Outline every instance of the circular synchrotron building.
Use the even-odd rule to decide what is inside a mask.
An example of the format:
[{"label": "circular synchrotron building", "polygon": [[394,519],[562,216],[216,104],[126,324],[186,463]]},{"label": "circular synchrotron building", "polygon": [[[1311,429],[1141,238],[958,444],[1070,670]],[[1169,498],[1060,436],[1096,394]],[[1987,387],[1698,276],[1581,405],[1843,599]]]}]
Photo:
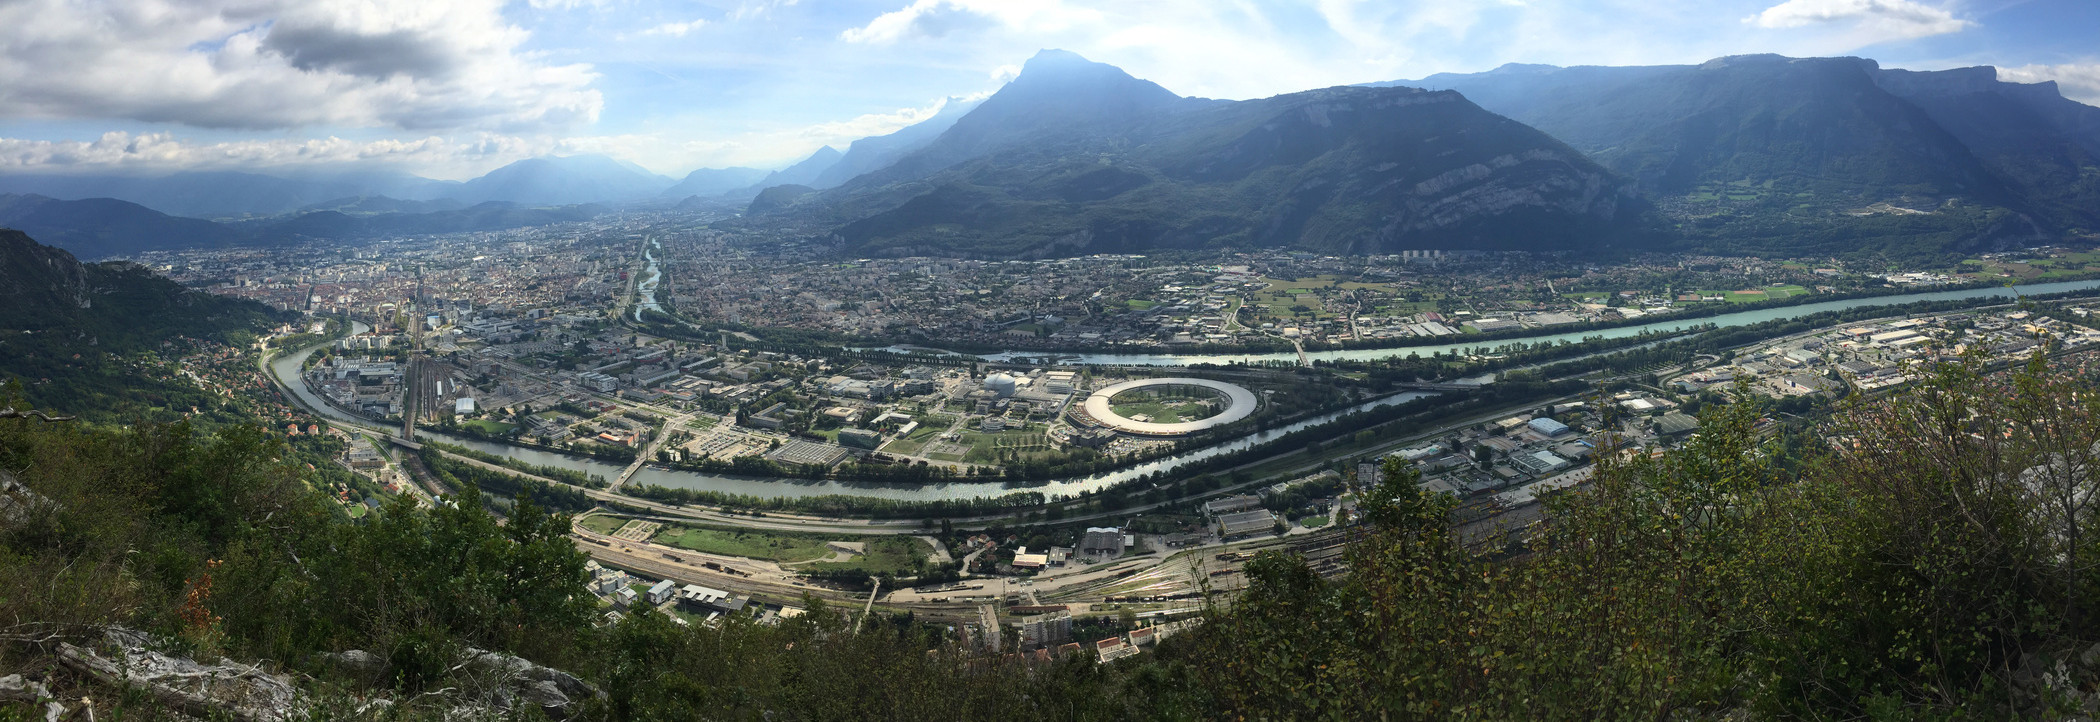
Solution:
[{"label": "circular synchrotron building", "polygon": [[[1248,389],[1234,384],[1209,379],[1176,377],[1132,380],[1101,388],[1089,395],[1082,406],[1085,418],[1101,426],[1126,434],[1153,437],[1177,437],[1241,421],[1255,413],[1259,405],[1256,395]],[[1193,421],[1174,423],[1141,422],[1117,415],[1112,409],[1111,399],[1124,392],[1147,387],[1198,387],[1218,393],[1226,400],[1225,408],[1213,416]]]}]

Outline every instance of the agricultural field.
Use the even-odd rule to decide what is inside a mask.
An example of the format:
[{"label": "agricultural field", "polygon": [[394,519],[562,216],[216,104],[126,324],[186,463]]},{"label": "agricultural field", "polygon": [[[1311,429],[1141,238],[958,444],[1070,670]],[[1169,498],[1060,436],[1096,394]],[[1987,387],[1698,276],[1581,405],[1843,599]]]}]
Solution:
[{"label": "agricultural field", "polygon": [[2006,279],[2023,281],[2063,279],[2100,272],[2100,253],[2090,252],[2067,253],[2059,258],[2019,260],[1971,259],[1963,261],[1958,269],[1960,275],[1974,279]]}]

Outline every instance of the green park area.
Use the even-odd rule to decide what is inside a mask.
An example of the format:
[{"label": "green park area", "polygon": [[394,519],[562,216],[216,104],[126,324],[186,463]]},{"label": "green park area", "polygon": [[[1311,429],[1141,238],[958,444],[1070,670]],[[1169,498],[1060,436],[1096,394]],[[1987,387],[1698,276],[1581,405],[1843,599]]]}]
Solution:
[{"label": "green park area", "polygon": [[[925,540],[906,536],[852,536],[721,528],[666,524],[651,538],[652,542],[702,553],[770,561],[804,570],[861,570],[873,574],[911,572],[933,550]],[[629,519],[605,514],[594,514],[578,520],[579,525],[597,533],[610,534],[627,523]],[[832,547],[831,542],[859,543],[864,551],[856,554]]]},{"label": "green park area", "polygon": [[1147,420],[1153,423],[1178,423],[1203,419],[1217,414],[1220,410],[1216,404],[1186,399],[1163,399],[1142,398],[1127,402],[1111,403],[1111,410],[1118,415],[1135,420]]},{"label": "green park area", "polygon": [[1153,387],[1127,391],[1110,400],[1111,411],[1124,418],[1155,423],[1178,423],[1212,417],[1223,410],[1221,399],[1215,395],[1204,391],[1189,392],[1179,387]]},{"label": "green park area", "polygon": [[1032,454],[1051,452],[1053,448],[1047,435],[1038,427],[1015,429],[997,432],[969,432],[962,435],[961,443],[970,447],[970,451],[959,460],[971,463],[993,463],[1012,455],[1017,458],[1026,459]]},{"label": "green park area", "polygon": [[465,421],[458,424],[463,428],[471,428],[488,435],[506,435],[518,428],[515,424],[490,420],[477,419]]},{"label": "green park area", "polygon": [[[910,433],[887,444],[882,450],[891,453],[913,455],[918,454],[928,442],[947,429],[950,422],[945,420],[935,423],[920,421],[921,425]],[[949,419],[952,417],[938,417],[942,419]]]},{"label": "green park area", "polygon": [[610,535],[626,524],[629,519],[602,514],[592,514],[575,519],[577,524],[594,533]]}]

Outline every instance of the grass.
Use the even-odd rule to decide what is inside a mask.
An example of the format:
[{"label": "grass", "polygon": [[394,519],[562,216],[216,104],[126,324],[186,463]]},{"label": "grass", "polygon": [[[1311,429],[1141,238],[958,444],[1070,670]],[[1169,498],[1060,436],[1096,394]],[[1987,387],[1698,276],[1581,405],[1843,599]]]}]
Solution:
[{"label": "grass", "polygon": [[592,532],[609,535],[625,524],[628,520],[622,517],[618,517],[601,514],[595,514],[578,519],[577,523]]},{"label": "grass", "polygon": [[[654,536],[652,542],[703,553],[795,564],[827,558],[835,553],[827,542],[838,541],[865,542],[865,552],[845,562],[817,562],[802,568],[812,570],[863,570],[872,574],[913,572],[932,550],[928,543],[915,537],[892,536],[864,537],[667,525]],[[584,521],[588,528],[595,519],[603,518],[616,527],[626,520],[600,515]]]},{"label": "grass", "polygon": [[[920,427],[913,430],[911,434],[894,440],[881,449],[891,453],[908,454],[916,454],[924,447],[927,442],[946,430],[948,421],[942,421],[935,424],[922,422]],[[949,417],[939,417],[945,419]]]},{"label": "grass", "polygon": [[459,426],[473,428],[484,433],[495,435],[502,435],[507,434],[516,429],[517,425],[508,423],[489,420],[478,419],[461,422]]},{"label": "grass", "polygon": [[1157,302],[1139,299],[1132,299],[1125,302],[1126,306],[1131,310],[1142,311],[1148,310],[1159,305]]},{"label": "grass", "polygon": [[914,572],[932,551],[931,546],[923,540],[913,537],[887,536],[867,540],[865,553],[847,562],[820,562],[807,566],[813,570],[859,570],[874,574],[904,574]]},{"label": "grass", "polygon": [[1300,526],[1310,529],[1320,528],[1328,524],[1331,520],[1329,516],[1323,515],[1315,515],[1296,520],[1296,523]]},{"label": "grass", "polygon": [[823,538],[765,532],[678,526],[666,526],[650,541],[697,552],[789,563],[802,562],[825,558],[833,553]]},{"label": "grass", "polygon": [[1212,407],[1193,402],[1164,402],[1156,400],[1147,400],[1139,402],[1111,404],[1111,410],[1115,413],[1130,419],[1138,415],[1148,415],[1153,423],[1177,423],[1196,420],[1215,415],[1218,411]]},{"label": "grass", "polygon": [[716,425],[719,421],[713,417],[703,416],[698,416],[687,423],[687,428],[700,429],[707,429]]},{"label": "grass", "polygon": [[1019,452],[1024,459],[1031,452],[1048,452],[1051,448],[1047,436],[1038,430],[1023,429],[989,433],[975,432],[962,434],[961,443],[971,446],[971,450],[962,460],[974,463],[986,463],[996,460],[1001,452],[1010,451]]}]

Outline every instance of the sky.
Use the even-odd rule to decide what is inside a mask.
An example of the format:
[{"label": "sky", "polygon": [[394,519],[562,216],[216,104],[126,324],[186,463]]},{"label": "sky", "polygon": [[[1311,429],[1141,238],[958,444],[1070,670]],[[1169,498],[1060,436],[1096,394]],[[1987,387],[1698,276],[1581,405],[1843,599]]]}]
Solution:
[{"label": "sky", "polygon": [[1062,47],[1185,95],[1242,100],[1326,86],[1487,70],[1508,62],[1604,65],[1695,63],[1730,54],[1854,55],[1913,70],[1995,64],[2005,81],[2055,80],[2069,97],[2100,106],[2100,1],[2076,0],[841,0],[0,0],[0,173],[50,172],[159,174],[185,170],[299,171],[368,168],[459,180],[532,156],[603,153],[676,178],[701,167],[779,167],[828,146],[897,130],[932,115],[947,103],[994,93],[1038,49]]}]

